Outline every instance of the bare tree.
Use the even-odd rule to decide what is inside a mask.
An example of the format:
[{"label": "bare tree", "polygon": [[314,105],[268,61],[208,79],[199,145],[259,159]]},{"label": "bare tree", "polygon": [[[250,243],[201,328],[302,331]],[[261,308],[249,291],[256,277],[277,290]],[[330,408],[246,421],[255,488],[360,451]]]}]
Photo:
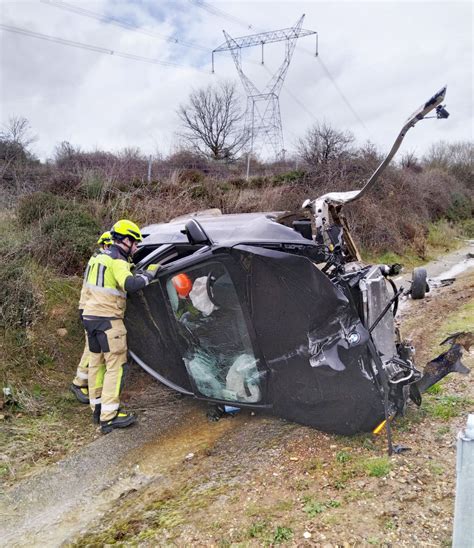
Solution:
[{"label": "bare tree", "polygon": [[328,163],[333,160],[341,159],[341,157],[347,155],[350,151],[350,146],[354,140],[354,136],[349,132],[342,132],[335,129],[325,123],[321,124],[317,123],[307,131],[306,135],[298,140],[297,145],[297,153],[306,164],[313,167],[320,166]]},{"label": "bare tree", "polygon": [[8,163],[34,159],[34,157],[28,149],[31,144],[37,141],[37,137],[31,133],[31,127],[29,122],[26,118],[18,116],[9,117],[8,123],[4,124],[0,131],[0,159]]},{"label": "bare tree", "polygon": [[190,95],[188,103],[179,107],[177,113],[180,118],[185,131],[181,135],[194,151],[216,160],[225,160],[230,161],[236,158],[245,146],[248,140],[248,135],[244,128],[244,119],[245,113],[241,106],[234,83],[224,82],[219,85],[195,90]]},{"label": "bare tree", "polygon": [[30,145],[37,141],[38,137],[31,134],[31,126],[29,122],[26,118],[18,116],[9,117],[8,123],[4,125],[0,134],[0,138],[22,145],[24,149],[28,149]]}]

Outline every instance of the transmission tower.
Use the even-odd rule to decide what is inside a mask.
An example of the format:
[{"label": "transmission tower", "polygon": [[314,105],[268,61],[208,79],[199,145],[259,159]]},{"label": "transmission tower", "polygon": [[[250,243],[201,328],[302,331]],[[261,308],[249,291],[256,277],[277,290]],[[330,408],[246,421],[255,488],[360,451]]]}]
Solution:
[{"label": "transmission tower", "polygon": [[[262,148],[268,147],[277,159],[284,158],[284,145],[279,100],[279,95],[291,61],[296,44],[298,38],[310,35],[316,35],[316,46],[315,55],[318,54],[317,32],[301,29],[305,15],[303,14],[293,27],[236,38],[232,38],[225,30],[223,31],[226,41],[220,46],[212,51],[212,72],[214,72],[214,54],[218,52],[230,51],[243,86],[247,95],[246,128],[250,135],[248,154],[247,177],[248,175],[250,157],[260,143]],[[242,49],[257,46],[261,46],[261,64],[264,65],[264,44],[286,41],[284,60],[270,79],[262,92],[245,73],[242,66]]]}]

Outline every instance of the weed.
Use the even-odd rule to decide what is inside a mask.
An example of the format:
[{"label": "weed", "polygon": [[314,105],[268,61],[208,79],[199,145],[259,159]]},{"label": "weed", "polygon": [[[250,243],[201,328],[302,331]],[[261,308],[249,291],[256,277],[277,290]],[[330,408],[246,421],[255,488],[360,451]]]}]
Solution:
[{"label": "weed", "polygon": [[341,506],[341,504],[339,501],[335,500],[329,500],[326,504],[327,507],[332,508],[337,508]]},{"label": "weed", "polygon": [[443,466],[435,462],[430,462],[429,465],[430,470],[433,474],[438,475],[443,475],[445,470]]},{"label": "weed", "polygon": [[430,225],[429,224],[427,242],[431,247],[441,249],[447,251],[459,247],[459,229],[445,220],[441,220]]},{"label": "weed", "polygon": [[334,485],[334,488],[338,490],[342,490],[346,488],[346,484],[344,481],[340,480],[336,480],[333,485]]},{"label": "weed", "polygon": [[467,219],[461,222],[461,230],[463,235],[468,238],[474,238],[474,219]]},{"label": "weed", "polygon": [[395,523],[392,519],[389,519],[385,521],[384,525],[383,525],[385,529],[391,531],[389,530],[393,530],[396,528],[396,524]]},{"label": "weed", "polygon": [[305,497],[305,504],[303,508],[304,512],[306,513],[312,518],[321,513],[326,509],[326,506],[323,504],[314,500],[310,497]]},{"label": "weed", "polygon": [[102,200],[104,196],[106,185],[105,181],[101,177],[95,173],[90,171],[86,172],[80,184],[80,190],[84,197],[91,199]]},{"label": "weed", "polygon": [[291,540],[293,536],[293,530],[290,528],[282,526],[277,526],[277,527],[274,534],[273,541],[277,544],[283,543],[283,542]]},{"label": "weed", "polygon": [[336,500],[331,500],[324,502],[319,502],[310,496],[306,496],[303,500],[304,502],[303,511],[309,515],[309,517],[314,518],[318,514],[323,513],[326,509],[333,508],[337,508],[341,506],[340,502]]},{"label": "weed", "polygon": [[392,467],[391,463],[387,457],[380,457],[378,458],[374,458],[367,460],[362,463],[364,469],[367,475],[373,477],[383,477],[387,475],[390,471]]},{"label": "weed", "polygon": [[305,479],[299,479],[295,481],[294,485],[294,489],[298,491],[301,491],[309,489],[309,481]]},{"label": "weed", "polygon": [[433,385],[426,390],[426,393],[433,394],[441,394],[443,390],[442,386],[438,383],[437,383]]},{"label": "weed", "polygon": [[340,463],[344,463],[349,461],[351,459],[351,455],[348,452],[344,451],[339,451],[336,455],[336,461]]},{"label": "weed", "polygon": [[305,468],[306,467],[307,472],[313,473],[321,470],[323,466],[323,462],[322,459],[318,458],[312,458],[307,461]]},{"label": "weed", "polygon": [[10,474],[10,469],[8,465],[7,464],[4,464],[0,465],[0,477],[5,476]]},{"label": "weed", "polygon": [[257,538],[259,537],[266,531],[267,527],[267,523],[265,522],[254,522],[249,528],[247,532],[248,537],[251,538]]}]

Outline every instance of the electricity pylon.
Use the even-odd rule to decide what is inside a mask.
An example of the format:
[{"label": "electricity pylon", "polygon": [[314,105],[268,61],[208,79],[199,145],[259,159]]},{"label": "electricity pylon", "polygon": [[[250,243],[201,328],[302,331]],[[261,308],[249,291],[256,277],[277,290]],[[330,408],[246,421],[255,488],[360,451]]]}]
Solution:
[{"label": "electricity pylon", "polygon": [[[223,31],[226,41],[212,52],[212,72],[214,72],[214,53],[224,51],[230,51],[247,96],[246,129],[250,135],[248,154],[247,177],[249,173],[249,165],[250,157],[257,147],[258,142],[263,148],[268,146],[278,160],[284,156],[284,144],[279,99],[279,95],[291,61],[298,37],[316,34],[316,48],[315,55],[317,55],[317,32],[301,29],[305,15],[303,14],[294,27],[235,38],[231,37],[227,32]],[[244,72],[242,66],[242,49],[255,46],[261,46],[261,64],[264,65],[264,44],[286,41],[285,54],[284,60],[261,92]]]}]

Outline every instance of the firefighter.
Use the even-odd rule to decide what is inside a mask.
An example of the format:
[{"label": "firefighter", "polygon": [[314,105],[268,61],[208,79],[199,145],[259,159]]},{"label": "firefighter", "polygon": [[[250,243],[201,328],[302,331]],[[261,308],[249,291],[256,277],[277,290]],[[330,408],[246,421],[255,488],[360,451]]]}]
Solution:
[{"label": "firefighter", "polygon": [[[86,332],[86,339],[83,353],[77,368],[76,375],[70,387],[71,391],[80,403],[89,404],[88,379],[89,351]],[[86,281],[90,269],[98,253],[95,253],[89,260],[89,261],[84,274],[84,281],[82,286],[78,308],[81,320],[82,320],[83,311],[87,297],[87,290]],[[102,251],[112,244],[111,233],[108,231],[102,234],[97,241],[100,251]]]},{"label": "firefighter", "polygon": [[116,428],[123,428],[132,425],[136,420],[135,416],[120,410],[120,393],[123,382],[124,367],[127,361],[126,329],[123,321],[126,303],[126,295],[144,288],[155,277],[153,272],[131,273],[131,258],[142,238],[140,230],[136,224],[128,220],[118,220],[111,229],[112,245],[97,255],[88,273],[86,284],[88,293],[83,314],[83,322],[87,333],[90,353],[88,381],[90,404],[93,411],[94,423],[100,424],[102,433],[107,433]]}]

